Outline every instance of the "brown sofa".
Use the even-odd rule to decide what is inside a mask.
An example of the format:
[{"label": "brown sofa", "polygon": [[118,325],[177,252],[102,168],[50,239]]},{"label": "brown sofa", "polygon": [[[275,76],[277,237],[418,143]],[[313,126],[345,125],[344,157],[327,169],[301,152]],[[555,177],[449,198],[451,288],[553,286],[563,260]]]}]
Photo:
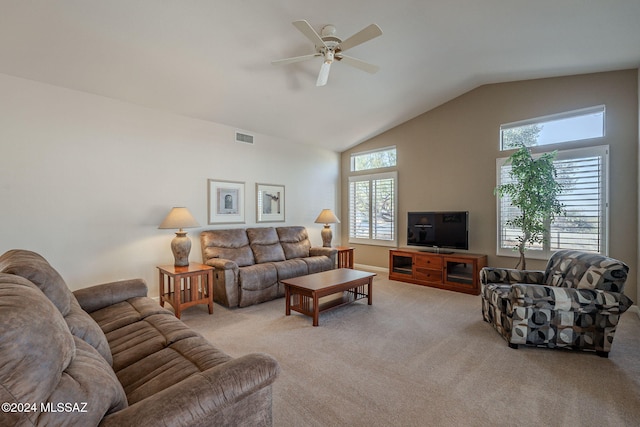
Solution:
[{"label": "brown sofa", "polygon": [[7,426],[199,426],[222,425],[272,425],[271,385],[280,371],[277,362],[268,355],[258,353],[232,358],[216,348],[147,296],[147,288],[143,280],[130,280],[105,284],[70,292],[62,278],[43,257],[31,251],[13,250],[0,257],[0,401],[4,403],[0,418],[0,425]]},{"label": "brown sofa", "polygon": [[328,270],[335,269],[337,249],[322,247],[312,247],[305,227],[297,226],[281,227],[241,228],[235,229],[203,231],[200,236],[203,262],[215,268],[214,277],[214,297],[215,301],[228,307],[244,307],[284,296],[284,286],[281,281],[287,279]]}]

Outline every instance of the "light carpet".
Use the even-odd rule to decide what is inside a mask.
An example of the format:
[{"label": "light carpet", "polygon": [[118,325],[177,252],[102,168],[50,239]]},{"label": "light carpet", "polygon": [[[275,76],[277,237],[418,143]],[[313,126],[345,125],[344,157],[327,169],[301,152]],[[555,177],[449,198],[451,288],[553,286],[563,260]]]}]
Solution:
[{"label": "light carpet", "polygon": [[182,320],[228,354],[236,357],[253,352],[268,352],[280,362],[281,374],[273,386],[273,417],[275,426],[623,426],[640,426],[640,320],[635,312],[623,314],[608,360],[592,353],[524,347],[514,351],[482,317],[480,297],[388,280],[383,273],[374,279],[373,306],[368,306],[364,300],[321,314],[319,327],[313,327],[311,318],[294,312],[286,317],[284,298],[241,309],[228,309],[216,304],[213,315],[209,315],[205,305],[184,310]]}]

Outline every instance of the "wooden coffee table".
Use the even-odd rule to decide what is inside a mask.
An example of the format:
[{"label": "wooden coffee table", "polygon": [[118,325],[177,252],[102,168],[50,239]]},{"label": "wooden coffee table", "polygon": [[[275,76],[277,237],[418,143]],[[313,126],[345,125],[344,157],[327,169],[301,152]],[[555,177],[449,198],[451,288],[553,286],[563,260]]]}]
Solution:
[{"label": "wooden coffee table", "polygon": [[[323,312],[336,307],[351,303],[359,299],[368,298],[368,305],[372,305],[372,288],[373,278],[377,274],[345,268],[341,268],[289,279],[281,280],[285,288],[286,310],[286,316],[290,315],[292,310],[302,313],[313,318],[313,326],[318,326],[319,313]],[[335,294],[341,294],[332,298],[320,301],[320,298],[327,297]]]}]

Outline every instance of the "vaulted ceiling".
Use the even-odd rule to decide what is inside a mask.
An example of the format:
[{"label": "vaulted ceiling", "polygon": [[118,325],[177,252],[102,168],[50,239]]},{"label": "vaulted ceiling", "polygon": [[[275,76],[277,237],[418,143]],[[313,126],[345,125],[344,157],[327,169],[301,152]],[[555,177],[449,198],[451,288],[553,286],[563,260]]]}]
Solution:
[{"label": "vaulted ceiling", "polygon": [[[534,1],[476,0],[341,0],[308,1],[304,0],[107,0],[0,0],[0,73],[38,81],[228,125],[246,131],[340,151],[379,134],[476,87],[489,83],[640,67],[640,0],[538,0]],[[371,75],[344,63],[333,63],[327,86],[315,87],[321,59],[281,66],[271,65],[272,60],[313,53],[313,44],[290,23],[305,18],[318,33],[325,24],[335,25],[337,36],[345,39],[373,22],[381,27],[383,35],[349,50],[349,55],[381,67],[379,72]]]}]

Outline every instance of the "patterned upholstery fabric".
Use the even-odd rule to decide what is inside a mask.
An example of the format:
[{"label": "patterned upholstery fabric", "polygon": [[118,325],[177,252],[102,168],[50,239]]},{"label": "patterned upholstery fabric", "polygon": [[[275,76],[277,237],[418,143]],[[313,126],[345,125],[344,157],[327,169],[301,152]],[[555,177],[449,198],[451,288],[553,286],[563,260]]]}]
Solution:
[{"label": "patterned upholstery fabric", "polygon": [[480,271],[481,292],[483,319],[488,322],[506,339],[510,346],[516,347],[520,344],[554,348],[594,350],[604,357],[610,351],[619,317],[634,303],[623,292],[629,268],[623,262],[594,253],[564,250],[556,252],[550,259],[544,271],[525,271],[510,269],[485,267]]}]

